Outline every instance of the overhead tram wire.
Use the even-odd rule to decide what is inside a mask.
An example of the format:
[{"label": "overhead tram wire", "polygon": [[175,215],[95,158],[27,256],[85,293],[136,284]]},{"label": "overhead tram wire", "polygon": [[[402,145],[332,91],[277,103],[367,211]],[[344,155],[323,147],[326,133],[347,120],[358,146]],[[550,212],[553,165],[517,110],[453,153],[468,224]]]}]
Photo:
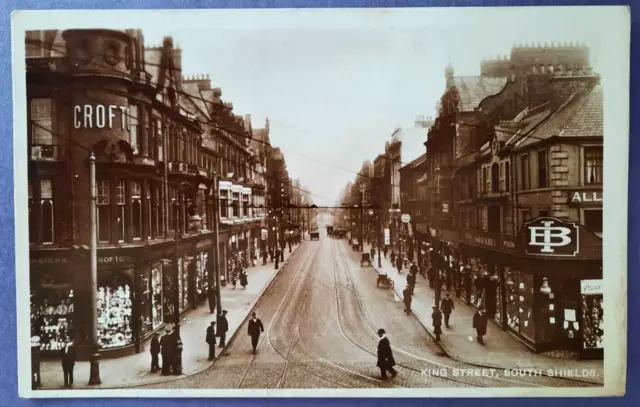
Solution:
[{"label": "overhead tram wire", "polygon": [[[216,130],[224,132],[259,143],[267,145],[272,148],[274,147],[271,143],[256,139],[252,137],[232,130],[222,129],[212,121],[208,122],[195,118],[188,119],[202,125],[213,127]],[[177,91],[186,97],[202,101],[202,102],[227,109],[222,102],[218,103],[197,96],[186,92],[182,90]],[[467,123],[451,121],[450,124],[455,124],[484,130],[495,131],[495,128],[490,126],[484,126]],[[353,173],[354,175],[370,179],[376,178],[340,167],[339,166],[316,159],[320,163]],[[509,131],[505,129],[500,131],[501,133],[515,135],[519,134],[525,137],[536,139],[543,141],[548,140],[545,138],[523,134],[518,131]],[[145,61],[145,65],[156,66],[166,68],[170,71],[174,70],[178,72],[183,71],[163,64],[149,63]],[[118,92],[102,87],[98,87],[98,89],[118,95],[127,97],[129,95],[125,92]],[[300,189],[291,184],[280,181],[280,182],[302,191],[316,196],[325,200],[333,201],[332,200]],[[386,156],[386,154],[380,154],[379,156],[385,159],[405,165],[409,164]],[[184,139],[180,134],[175,136],[187,144],[191,144],[199,147],[201,146]],[[478,153],[474,151],[455,158],[460,159]],[[294,152],[290,152],[291,154],[303,156],[303,154]],[[162,90],[171,88],[163,85]],[[104,68],[112,68],[105,64],[103,63]],[[399,187],[399,185],[390,185],[393,187]],[[224,160],[233,161],[229,159],[223,158]],[[130,118],[134,116],[126,114]],[[88,93],[87,97],[92,98]],[[42,44],[42,40],[37,42]],[[100,55],[105,53],[96,53]],[[210,111],[206,112],[211,115]],[[95,98],[92,99],[99,101]],[[268,177],[265,173],[264,176]]]}]

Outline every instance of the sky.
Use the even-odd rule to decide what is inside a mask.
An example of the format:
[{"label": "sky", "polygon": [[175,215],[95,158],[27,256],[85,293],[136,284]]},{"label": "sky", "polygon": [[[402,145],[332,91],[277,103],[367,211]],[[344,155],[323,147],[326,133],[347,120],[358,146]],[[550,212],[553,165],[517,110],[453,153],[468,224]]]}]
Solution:
[{"label": "sky", "polygon": [[233,103],[235,114],[251,114],[253,127],[263,127],[267,116],[270,122],[272,144],[281,148],[285,155],[290,176],[308,187],[316,204],[332,204],[346,183],[353,180],[363,161],[371,160],[384,151],[384,145],[397,127],[413,127],[416,116],[436,116],[436,104],[445,88],[444,68],[451,62],[457,75],[478,75],[481,60],[509,54],[513,45],[523,43],[581,42],[590,47],[592,67],[606,79],[615,73],[620,47],[628,47],[620,22],[626,12],[619,8],[539,8],[302,10],[136,11],[69,12],[29,18],[27,26],[35,28],[141,28],[147,45],[160,45],[164,36],[170,36],[183,51],[183,71],[185,75],[210,74],[213,87],[222,87],[222,99]]}]

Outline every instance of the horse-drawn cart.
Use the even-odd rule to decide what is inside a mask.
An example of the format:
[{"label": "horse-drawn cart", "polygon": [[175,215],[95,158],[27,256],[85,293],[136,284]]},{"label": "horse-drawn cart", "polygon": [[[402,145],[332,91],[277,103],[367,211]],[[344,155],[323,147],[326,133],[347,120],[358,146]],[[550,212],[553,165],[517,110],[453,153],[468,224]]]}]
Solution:
[{"label": "horse-drawn cart", "polygon": [[377,278],[377,287],[379,288],[382,286],[388,289],[392,289],[394,286],[394,281],[385,273],[383,273],[379,272]]}]

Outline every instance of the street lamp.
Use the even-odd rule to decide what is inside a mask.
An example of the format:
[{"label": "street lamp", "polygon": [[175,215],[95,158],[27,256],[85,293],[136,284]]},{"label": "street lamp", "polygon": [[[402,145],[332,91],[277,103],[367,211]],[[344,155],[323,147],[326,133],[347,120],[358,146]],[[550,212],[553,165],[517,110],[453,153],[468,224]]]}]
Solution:
[{"label": "street lamp", "polygon": [[91,311],[91,321],[90,325],[91,331],[91,337],[90,372],[89,385],[97,385],[101,384],[99,364],[99,353],[97,323],[97,231],[96,206],[97,202],[96,175],[96,160],[93,151],[90,156],[89,164],[90,168],[90,199],[91,197],[90,212],[91,235],[90,242],[90,279],[91,287],[90,291]]},{"label": "street lamp", "polygon": [[435,262],[434,267],[436,275],[435,278],[435,306],[439,308],[441,292],[441,280],[440,275],[441,259],[442,252],[440,238],[441,204],[440,199],[440,168],[437,166],[435,170],[436,174],[436,202],[437,206],[436,211],[436,219],[435,248],[434,252],[435,254]]}]

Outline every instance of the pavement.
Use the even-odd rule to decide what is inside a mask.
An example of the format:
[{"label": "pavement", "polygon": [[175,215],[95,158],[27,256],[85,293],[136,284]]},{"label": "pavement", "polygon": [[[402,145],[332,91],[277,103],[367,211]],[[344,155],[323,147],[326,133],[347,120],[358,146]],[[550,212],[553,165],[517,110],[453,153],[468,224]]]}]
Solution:
[{"label": "pavement", "polygon": [[[476,334],[472,326],[472,319],[476,309],[452,295],[456,307],[450,317],[450,328],[444,327],[439,344],[443,351],[452,359],[467,364],[496,369],[541,370],[544,375],[549,375],[548,370],[562,370],[565,378],[573,372],[581,375],[584,368],[595,372],[595,377],[575,377],[576,381],[604,384],[604,364],[602,360],[587,360],[561,359],[535,353],[494,321],[490,321],[485,338],[485,346],[481,345],[475,340]],[[412,312],[421,322],[429,333],[434,337],[431,316],[435,298],[435,291],[429,287],[427,280],[419,274],[417,279],[412,302]],[[402,274],[398,272],[388,259],[382,258],[382,269],[394,282],[394,291],[398,297],[402,299],[402,291],[406,286],[408,268],[404,268]],[[377,255],[372,263],[374,269],[378,271]],[[364,250],[369,250],[370,246],[365,246]]]},{"label": "pavement", "polygon": [[[150,368],[151,361],[148,342],[141,353],[114,359],[105,359],[100,361],[100,373],[102,385],[88,386],[89,370],[89,362],[76,362],[74,372],[74,389],[98,389],[121,388],[174,381],[204,371],[215,362],[208,360],[208,346],[205,342],[206,330],[212,320],[215,320],[215,315],[210,313],[207,303],[183,315],[181,329],[181,338],[183,342],[183,376],[162,376],[159,372],[151,373]],[[246,289],[239,287],[234,289],[231,285],[221,287],[222,307],[228,311],[229,330],[227,334],[227,348],[233,336],[279,272],[284,268],[290,258],[300,246],[293,246],[293,252],[289,253],[288,249],[284,251],[284,261],[276,271],[273,263],[268,261],[266,265],[262,266],[262,260],[258,259],[258,266],[247,268],[248,284]],[[41,362],[41,390],[57,390],[63,388],[64,384],[60,360],[55,359]],[[226,350],[216,347],[216,356]]]}]

